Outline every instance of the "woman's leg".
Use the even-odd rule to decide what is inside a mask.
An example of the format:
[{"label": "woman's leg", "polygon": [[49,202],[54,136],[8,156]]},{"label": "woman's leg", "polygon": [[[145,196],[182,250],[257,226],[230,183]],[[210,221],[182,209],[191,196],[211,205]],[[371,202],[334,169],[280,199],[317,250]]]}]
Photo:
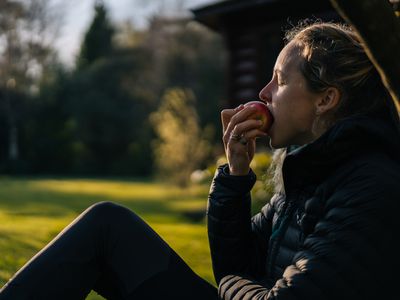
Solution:
[{"label": "woman's leg", "polygon": [[107,299],[166,299],[217,299],[216,289],[193,272],[159,236],[142,220],[130,210],[121,206],[107,202],[103,202],[91,206],[67,227],[51,242],[28,262],[3,288],[0,292],[0,300],[31,300],[64,299],[73,300],[84,299],[92,288]]}]

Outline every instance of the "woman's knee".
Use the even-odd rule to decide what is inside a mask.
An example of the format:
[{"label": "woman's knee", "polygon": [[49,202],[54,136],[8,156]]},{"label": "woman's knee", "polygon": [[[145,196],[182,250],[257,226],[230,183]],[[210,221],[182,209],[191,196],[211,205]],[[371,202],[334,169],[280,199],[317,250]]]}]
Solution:
[{"label": "woman's knee", "polygon": [[106,220],[110,221],[111,220],[120,220],[124,218],[128,215],[132,215],[133,213],[132,211],[125,207],[121,205],[108,201],[104,201],[93,204],[84,212],[85,215],[89,215],[94,218],[100,220],[104,221]]}]

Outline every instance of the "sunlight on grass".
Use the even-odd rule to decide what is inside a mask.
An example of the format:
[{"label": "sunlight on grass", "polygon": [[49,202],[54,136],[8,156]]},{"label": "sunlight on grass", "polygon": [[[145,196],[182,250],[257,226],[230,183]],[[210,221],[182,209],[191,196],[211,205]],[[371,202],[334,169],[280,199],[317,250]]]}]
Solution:
[{"label": "sunlight on grass", "polygon": [[[86,179],[82,180],[76,179],[24,179],[2,178],[0,182],[0,247],[2,254],[0,261],[0,287],[4,284],[15,272],[54,237],[80,213],[92,204],[101,201],[111,201],[127,206],[139,215],[155,229],[188,264],[198,274],[210,282],[214,284],[206,232],[205,215],[208,186],[198,186],[183,190],[163,184],[150,182]],[[86,299],[93,300],[104,299],[92,292]]]},{"label": "sunlight on grass", "polygon": [[11,215],[0,213],[0,249],[2,249],[2,256],[0,260],[0,285],[4,284],[7,279],[20,267],[36,253],[38,249],[42,248],[46,244],[68,223],[73,219],[73,215],[68,218],[57,218],[37,216],[23,216]]},{"label": "sunlight on grass", "polygon": [[131,200],[135,199],[146,200],[153,200],[157,201],[175,196],[179,196],[183,193],[179,188],[173,187],[169,185],[157,183],[125,182],[113,182],[102,180],[42,180],[29,183],[32,189],[58,192],[66,194],[81,194],[106,197],[109,196],[114,199],[125,200]]},{"label": "sunlight on grass", "polygon": [[184,201],[176,202],[177,201],[171,202],[170,202],[168,206],[172,209],[179,211],[185,210],[186,211],[195,211],[204,210],[204,212],[206,208],[206,204],[203,197],[198,199],[194,198],[193,199],[189,199]]}]

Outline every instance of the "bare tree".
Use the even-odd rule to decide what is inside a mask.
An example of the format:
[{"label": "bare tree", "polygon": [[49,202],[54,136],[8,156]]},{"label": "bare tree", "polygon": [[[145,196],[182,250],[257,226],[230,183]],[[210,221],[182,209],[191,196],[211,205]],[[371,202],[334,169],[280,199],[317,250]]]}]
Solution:
[{"label": "bare tree", "polygon": [[14,160],[18,159],[18,125],[19,111],[15,107],[13,100],[13,96],[17,93],[29,95],[27,94],[35,93],[38,89],[38,82],[45,69],[50,65],[54,58],[54,54],[52,46],[57,33],[59,19],[51,12],[49,0],[28,0],[22,1],[0,0],[0,104],[5,112],[7,118],[9,137],[9,145],[8,156],[10,160]]}]

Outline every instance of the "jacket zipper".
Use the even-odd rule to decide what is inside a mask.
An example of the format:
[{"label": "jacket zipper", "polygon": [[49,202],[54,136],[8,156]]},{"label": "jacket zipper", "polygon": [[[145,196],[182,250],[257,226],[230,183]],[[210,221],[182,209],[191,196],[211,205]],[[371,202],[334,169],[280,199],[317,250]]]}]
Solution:
[{"label": "jacket zipper", "polygon": [[278,252],[279,247],[285,232],[288,227],[290,223],[291,217],[295,206],[292,200],[290,200],[287,205],[282,214],[277,221],[277,224],[275,225],[271,235],[270,242],[270,248],[269,246],[270,255],[266,256],[268,257],[266,267],[267,265],[267,275],[270,279],[274,278],[274,267],[276,260]]}]

